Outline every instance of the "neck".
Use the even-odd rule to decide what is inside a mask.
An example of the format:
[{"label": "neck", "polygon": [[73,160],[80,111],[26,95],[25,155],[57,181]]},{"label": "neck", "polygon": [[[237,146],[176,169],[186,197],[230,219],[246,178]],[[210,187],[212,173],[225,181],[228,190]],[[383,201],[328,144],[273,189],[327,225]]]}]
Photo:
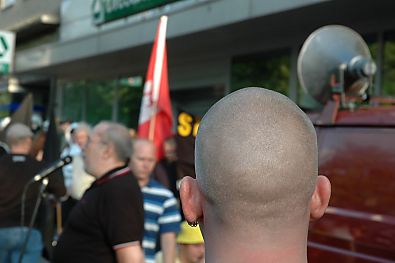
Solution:
[{"label": "neck", "polygon": [[[307,249],[299,244],[295,244],[290,246],[285,244],[271,245],[266,247],[262,246],[251,245],[252,240],[245,240],[242,242],[234,242],[234,239],[228,239],[224,237],[220,243],[214,244],[207,239],[206,246],[206,263],[226,263],[259,262],[293,263],[307,263]],[[223,240],[230,240],[229,244]],[[303,244],[305,242],[299,242]]]},{"label": "neck", "polygon": [[116,161],[114,162],[110,162],[104,165],[102,171],[99,176],[96,177],[99,178],[100,178],[110,171],[114,169],[125,165],[125,163],[121,161]]},{"label": "neck", "polygon": [[184,252],[183,254],[179,249],[178,254],[178,258],[180,263],[189,263],[186,259],[185,254],[184,256]]},{"label": "neck", "polygon": [[14,146],[16,147],[11,147],[10,151],[11,151],[12,154],[21,154],[25,155],[29,154],[30,149],[26,147],[20,146]]},{"label": "neck", "polygon": [[300,231],[296,225],[294,229],[288,228],[275,233],[261,229],[253,231],[243,230],[244,234],[238,233],[231,229],[222,229],[219,225],[211,227],[205,224],[204,234],[205,240],[205,255],[206,263],[226,263],[259,262],[294,263],[307,263],[307,230]]},{"label": "neck", "polygon": [[140,178],[138,179],[138,183],[140,187],[141,188],[147,185],[149,181],[150,178],[149,177],[147,178],[142,179]]},{"label": "neck", "polygon": [[303,249],[292,247],[279,246],[278,248],[259,248],[249,247],[248,244],[250,244],[251,240],[245,240],[244,244],[232,244],[233,248],[228,246],[227,248],[222,245],[210,245],[210,242],[206,242],[206,263],[231,263],[254,262],[265,262],[288,263],[307,263],[306,248]]}]

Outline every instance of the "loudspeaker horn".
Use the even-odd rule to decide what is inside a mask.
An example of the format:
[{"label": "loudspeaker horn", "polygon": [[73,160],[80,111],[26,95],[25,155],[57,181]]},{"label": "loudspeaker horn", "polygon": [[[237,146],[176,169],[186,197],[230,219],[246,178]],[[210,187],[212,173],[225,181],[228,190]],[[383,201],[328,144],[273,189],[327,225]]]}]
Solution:
[{"label": "loudspeaker horn", "polygon": [[345,96],[365,96],[373,75],[376,71],[376,66],[371,57],[368,47],[360,35],[353,30],[347,27],[339,25],[328,25],[318,29],[311,34],[304,43],[299,54],[297,65],[300,84],[305,91],[318,101],[324,104],[331,98],[331,94],[335,92],[341,93]]}]

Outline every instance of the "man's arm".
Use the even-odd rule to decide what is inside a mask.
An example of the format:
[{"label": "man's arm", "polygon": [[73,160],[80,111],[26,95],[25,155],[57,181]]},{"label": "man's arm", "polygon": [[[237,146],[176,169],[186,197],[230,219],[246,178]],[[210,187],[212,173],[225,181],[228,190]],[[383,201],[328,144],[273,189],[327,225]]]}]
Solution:
[{"label": "man's arm", "polygon": [[121,248],[115,250],[116,252],[117,262],[120,263],[143,263],[144,261],[144,255],[142,249],[140,245],[131,245],[133,246],[129,246]]},{"label": "man's arm", "polygon": [[172,232],[169,232],[161,234],[161,244],[163,255],[163,263],[174,263],[176,258],[176,233]]}]

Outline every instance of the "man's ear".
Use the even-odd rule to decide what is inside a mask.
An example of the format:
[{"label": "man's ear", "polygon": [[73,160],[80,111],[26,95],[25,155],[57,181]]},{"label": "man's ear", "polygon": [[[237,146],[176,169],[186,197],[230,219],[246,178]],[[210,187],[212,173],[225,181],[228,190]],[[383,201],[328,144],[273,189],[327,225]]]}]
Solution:
[{"label": "man's ear", "polygon": [[103,156],[106,158],[110,157],[108,156],[113,156],[114,152],[114,145],[112,144],[103,144],[102,147],[104,147]]},{"label": "man's ear", "polygon": [[196,179],[192,179],[194,178],[187,176],[182,179],[180,187],[180,197],[182,205],[182,209],[186,220],[192,223],[203,217],[203,213],[202,204],[203,197],[198,186]]},{"label": "man's ear", "polygon": [[314,220],[318,219],[323,216],[324,213],[328,205],[331,193],[331,185],[329,180],[327,177],[320,175],[317,179],[316,186],[313,194],[311,198],[310,207],[310,220]]}]

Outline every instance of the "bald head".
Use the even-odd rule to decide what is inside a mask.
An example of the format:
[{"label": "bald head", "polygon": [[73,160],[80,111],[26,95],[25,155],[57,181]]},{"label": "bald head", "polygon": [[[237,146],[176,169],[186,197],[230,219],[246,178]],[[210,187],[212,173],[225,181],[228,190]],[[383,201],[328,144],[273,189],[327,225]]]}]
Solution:
[{"label": "bald head", "polygon": [[288,98],[278,93],[261,88],[245,88],[227,96],[215,104],[208,112],[201,121],[196,139],[195,162],[197,181],[215,217],[226,225],[257,225],[265,224],[270,227],[274,223],[293,221],[298,218],[306,221],[309,202],[314,189],[317,176],[317,147],[315,130],[307,116]]},{"label": "bald head", "polygon": [[132,153],[129,165],[134,174],[138,180],[140,186],[142,187],[146,185],[149,181],[150,177],[154,170],[156,162],[156,149],[154,143],[148,140],[140,138],[133,139]]},{"label": "bald head", "polygon": [[9,147],[10,147],[10,151],[15,154],[27,154],[31,151],[32,145],[32,140],[33,134],[30,128],[25,125],[21,123],[14,123],[9,126],[6,133],[6,141]]}]

